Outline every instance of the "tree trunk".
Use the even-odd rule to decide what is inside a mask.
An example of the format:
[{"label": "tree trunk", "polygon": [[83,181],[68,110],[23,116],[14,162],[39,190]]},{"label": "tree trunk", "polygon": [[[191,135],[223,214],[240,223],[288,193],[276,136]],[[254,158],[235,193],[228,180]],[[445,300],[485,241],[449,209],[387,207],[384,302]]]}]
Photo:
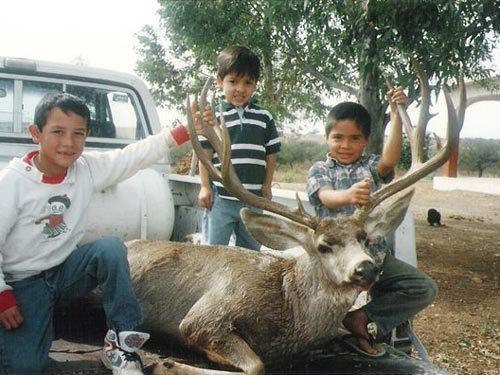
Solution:
[{"label": "tree trunk", "polygon": [[362,88],[360,91],[360,103],[369,111],[371,118],[371,133],[367,149],[367,152],[372,153],[381,154],[383,148],[385,124],[385,113],[380,110],[382,105],[375,92]]},{"label": "tree trunk", "polygon": [[264,90],[272,106],[276,106],[276,98],[275,91],[273,67],[272,60],[272,56],[265,55],[263,59],[263,66],[265,74],[264,86]]},{"label": "tree trunk", "polygon": [[[366,152],[371,153],[381,154],[383,147],[386,118],[385,113],[387,106],[383,104],[379,95],[378,83],[380,74],[378,67],[374,66],[371,69],[360,72],[360,87],[358,95],[358,100],[368,111],[371,117],[371,134]],[[369,41],[369,47],[360,53],[359,62],[376,61],[376,34],[373,30],[366,36]],[[371,65],[364,63],[365,67]]]}]

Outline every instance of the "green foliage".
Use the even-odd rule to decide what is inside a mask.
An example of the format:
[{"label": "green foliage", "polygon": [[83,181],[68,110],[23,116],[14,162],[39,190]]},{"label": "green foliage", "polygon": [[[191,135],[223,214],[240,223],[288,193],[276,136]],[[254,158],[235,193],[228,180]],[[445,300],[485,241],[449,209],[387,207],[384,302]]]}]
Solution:
[{"label": "green foliage", "polygon": [[304,164],[306,161],[310,164],[316,161],[325,159],[325,157],[327,150],[326,144],[322,145],[315,142],[310,142],[298,140],[283,140],[281,149],[277,156],[277,160],[278,164],[288,165],[291,169],[296,165]]},{"label": "green foliage", "polygon": [[500,140],[488,139],[471,139],[467,138],[461,140],[459,154],[459,168],[462,173],[475,174],[479,177],[482,177],[488,170],[488,173],[498,176],[500,175]]},{"label": "green foliage", "polygon": [[383,73],[389,75],[393,83],[407,88],[410,100],[419,100],[419,83],[410,59],[418,61],[432,83],[431,90],[437,93],[443,83],[456,84],[461,68],[468,79],[484,78],[490,74],[489,62],[500,26],[500,0],[400,0],[361,1],[357,0],[253,0],[245,1],[223,0],[158,0],[165,42],[147,26],[139,36],[139,50],[143,58],[138,63],[138,73],[150,82],[157,103],[180,107],[186,94],[198,93],[205,76],[214,74],[217,54],[228,45],[246,45],[261,56],[263,74],[257,95],[261,104],[271,110],[279,122],[304,116],[314,119],[322,119],[326,113],[326,98],[342,93],[354,96],[370,111],[373,121],[371,151],[380,152],[386,123],[385,82]]},{"label": "green foliage", "polygon": [[[400,160],[398,165],[398,169],[407,171],[411,166],[412,157],[411,152],[410,144],[406,135],[407,134],[403,134],[403,142],[401,152]],[[430,134],[426,134],[425,136],[423,150],[423,163],[429,159],[429,152],[431,145],[431,138]]]}]

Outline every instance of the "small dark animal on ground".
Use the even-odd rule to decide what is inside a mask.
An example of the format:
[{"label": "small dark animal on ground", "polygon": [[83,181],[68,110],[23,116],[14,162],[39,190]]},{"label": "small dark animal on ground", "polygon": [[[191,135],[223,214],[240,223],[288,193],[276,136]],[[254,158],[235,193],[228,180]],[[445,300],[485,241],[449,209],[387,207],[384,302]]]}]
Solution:
[{"label": "small dark animal on ground", "polygon": [[439,226],[441,226],[441,215],[436,209],[432,208],[430,208],[427,213],[427,220],[430,225],[433,226],[436,224]]}]

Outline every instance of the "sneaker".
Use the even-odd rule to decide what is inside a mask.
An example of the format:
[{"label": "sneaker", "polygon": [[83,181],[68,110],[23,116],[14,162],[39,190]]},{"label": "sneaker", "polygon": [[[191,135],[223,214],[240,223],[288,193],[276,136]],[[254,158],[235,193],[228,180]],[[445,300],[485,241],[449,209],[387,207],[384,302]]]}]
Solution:
[{"label": "sneaker", "polygon": [[104,340],[104,347],[101,355],[101,359],[105,367],[113,371],[113,375],[143,375],[142,366],[142,362],[137,352],[148,339],[149,339],[150,335],[146,333],[130,331],[125,331],[121,332],[117,335],[115,331],[110,329],[107,333]]}]

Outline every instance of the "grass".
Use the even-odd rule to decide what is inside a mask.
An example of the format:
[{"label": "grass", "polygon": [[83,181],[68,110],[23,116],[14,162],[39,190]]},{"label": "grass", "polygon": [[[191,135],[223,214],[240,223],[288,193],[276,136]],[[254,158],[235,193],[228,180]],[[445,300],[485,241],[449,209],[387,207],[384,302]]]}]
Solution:
[{"label": "grass", "polygon": [[480,327],[480,334],[483,336],[487,336],[492,337],[499,336],[500,338],[500,328],[499,324],[495,322],[487,321],[488,322],[483,322]]},{"label": "grass", "polygon": [[304,163],[300,164],[294,164],[293,166],[281,164],[282,165],[278,165],[275,171],[273,180],[277,182],[290,183],[306,183],[308,171],[311,165],[310,163]]}]

